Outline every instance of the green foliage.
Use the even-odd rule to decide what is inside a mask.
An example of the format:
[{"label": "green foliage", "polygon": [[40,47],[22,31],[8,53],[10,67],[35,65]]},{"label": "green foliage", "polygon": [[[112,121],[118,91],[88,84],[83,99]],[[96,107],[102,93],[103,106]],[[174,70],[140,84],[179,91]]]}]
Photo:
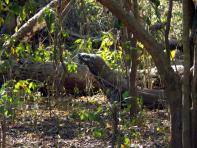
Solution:
[{"label": "green foliage", "polygon": [[90,53],[92,50],[92,43],[93,45],[92,40],[90,37],[86,39],[77,39],[74,43],[74,45],[78,51],[83,52]]},{"label": "green foliage", "polygon": [[123,140],[124,147],[126,148],[130,148],[130,141],[129,137],[125,136]]},{"label": "green foliage", "polygon": [[[106,136],[106,132],[105,125],[102,119],[103,107],[100,105],[97,106],[97,107],[92,110],[93,109],[87,109],[89,108],[84,109],[80,109],[80,108],[76,110],[70,114],[70,118],[76,121],[86,122],[87,123],[91,123],[93,125],[100,125],[98,126],[93,126],[88,129],[90,131],[94,138],[102,138]],[[103,125],[104,127],[100,126]]]},{"label": "green foliage", "polygon": [[100,49],[106,50],[110,48],[113,44],[113,35],[109,32],[103,32],[102,40]]},{"label": "green foliage", "polygon": [[25,44],[21,43],[16,47],[14,48],[13,46],[11,49],[11,54],[18,58],[19,59],[27,59],[29,61],[40,62],[44,62],[49,61],[51,60],[51,56],[52,52],[53,51],[47,50],[42,46],[41,46],[38,48],[33,52],[32,48],[31,48],[30,44],[26,43]]},{"label": "green foliage", "polygon": [[[147,29],[151,26],[158,23],[162,23],[166,22],[167,18],[168,8],[168,1],[162,0],[151,0],[151,4],[149,0],[141,0],[143,1],[139,1],[140,12],[141,11],[143,12],[144,24]],[[181,40],[182,30],[182,7],[180,2],[178,1],[173,1],[172,19],[171,20],[170,38],[176,38],[177,40]],[[155,39],[159,41],[159,42],[164,41],[164,31],[165,27],[163,27],[163,29],[157,31],[152,34],[155,38]]]},{"label": "green foliage", "polygon": [[[11,16],[16,15],[18,18],[18,25],[20,25],[26,21],[26,20],[30,18],[31,15],[35,13],[39,3],[34,0],[29,0],[25,2],[21,3],[19,2],[21,1],[15,0],[12,1],[8,0],[2,0],[4,1],[0,1],[0,11],[1,13],[4,12],[8,15],[5,16],[0,18],[0,26],[4,24],[2,23],[5,22],[9,21],[10,17]],[[16,31],[18,28],[18,26],[16,26]]]},{"label": "green foliage", "polygon": [[44,13],[43,17],[47,25],[47,27],[50,33],[54,33],[55,29],[55,22],[54,21],[56,16],[54,15],[56,15],[54,11],[53,10],[48,8],[48,9],[45,10]]},{"label": "green foliage", "polygon": [[72,62],[68,62],[67,64],[67,68],[69,73],[76,73],[77,71],[77,67],[76,63]]},{"label": "green foliage", "polygon": [[97,22],[98,24],[98,20],[99,22],[101,18],[99,19],[97,18],[102,16],[100,16],[100,11],[102,11],[102,7],[99,5],[98,4],[95,0],[84,0],[86,1],[81,1],[79,5],[81,9],[81,11],[80,16],[82,17],[86,17],[87,21],[88,22],[92,22],[90,23],[96,25]]},{"label": "green foliage", "polygon": [[125,91],[122,95],[123,99],[129,97],[129,91]]},{"label": "green foliage", "polygon": [[172,50],[171,52],[170,50],[170,60],[173,60],[174,59],[176,54],[176,50]]},{"label": "green foliage", "polygon": [[12,54],[14,54],[19,58],[26,58],[30,55],[32,50],[29,44],[24,44],[20,43],[16,48],[12,48],[11,50]]},{"label": "green foliage", "polygon": [[71,118],[80,120],[81,121],[100,121],[101,118],[100,115],[101,114],[103,110],[101,106],[98,106],[96,111],[94,112],[93,112],[89,110],[81,110],[73,112],[74,113],[70,115]]},{"label": "green foliage", "polygon": [[36,48],[38,49],[34,52],[32,54],[33,61],[38,62],[44,62],[52,60],[51,59],[52,51],[48,50],[47,50],[42,46],[38,47],[40,48]]},{"label": "green foliage", "polygon": [[82,35],[100,36],[100,32],[106,30],[104,31],[109,30],[113,27],[114,19],[114,18],[110,12],[108,11],[100,4],[95,0],[82,0],[84,1],[80,1],[74,5],[74,8],[65,19],[66,29],[71,30],[75,30],[73,31],[78,32]]},{"label": "green foliage", "polygon": [[104,129],[98,128],[94,128],[93,131],[93,136],[96,138],[101,138],[106,136],[106,133]]},{"label": "green foliage", "polygon": [[9,4],[9,0],[5,0],[5,3],[8,4]]},{"label": "green foliage", "polygon": [[62,36],[65,38],[69,37],[69,33],[67,32],[62,32]]},{"label": "green foliage", "polygon": [[35,82],[30,82],[27,80],[22,80],[17,82],[13,80],[12,80],[5,82],[2,86],[0,90],[1,97],[0,102],[0,114],[6,117],[9,117],[14,115],[15,114],[15,110],[22,105],[23,102],[26,95],[31,93],[34,88],[35,90],[36,84],[33,83]]},{"label": "green foliage", "polygon": [[84,110],[83,110],[79,112],[80,120],[83,121],[99,121],[100,117],[99,118],[99,113],[97,112],[92,112]]},{"label": "green foliage", "polygon": [[113,35],[110,33],[103,33],[102,41],[101,44],[100,48],[97,53],[98,54],[105,60],[112,69],[121,69],[122,65],[122,52],[121,48],[118,50],[111,51],[110,48],[112,47],[113,43]]}]

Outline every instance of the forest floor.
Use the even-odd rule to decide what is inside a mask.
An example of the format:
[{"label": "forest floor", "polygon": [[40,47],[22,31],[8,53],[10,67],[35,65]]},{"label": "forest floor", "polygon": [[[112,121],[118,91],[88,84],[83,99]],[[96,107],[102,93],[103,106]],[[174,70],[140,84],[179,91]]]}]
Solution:
[{"label": "forest floor", "polygon": [[[39,104],[31,103],[24,105],[23,109],[17,112],[17,114],[15,118],[7,123],[7,134],[6,143],[7,147],[29,147],[52,148],[56,147],[75,148],[103,148],[110,147],[110,142],[112,135],[112,129],[110,117],[110,113],[106,99],[102,94],[97,94],[97,95],[85,97],[79,97],[75,98],[72,96],[68,96],[63,98],[53,99],[48,103],[43,101]],[[119,127],[124,139],[125,145],[121,145],[121,147],[142,147],[168,147],[169,135],[169,116],[166,110],[153,110],[143,109],[135,118],[131,119],[125,109],[119,116],[120,123]]]}]

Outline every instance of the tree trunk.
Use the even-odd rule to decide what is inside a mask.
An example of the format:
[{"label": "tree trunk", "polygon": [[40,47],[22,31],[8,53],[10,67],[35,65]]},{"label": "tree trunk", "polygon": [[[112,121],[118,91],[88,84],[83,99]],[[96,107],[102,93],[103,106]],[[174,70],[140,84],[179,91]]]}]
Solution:
[{"label": "tree trunk", "polygon": [[193,72],[192,87],[192,100],[191,115],[191,132],[192,140],[191,138],[192,144],[192,148],[196,148],[197,146],[197,139],[196,141],[197,137],[197,90],[196,92],[197,88],[197,38],[195,35],[194,42],[194,63]]},{"label": "tree trunk", "polygon": [[116,103],[112,104],[114,103],[112,103],[110,108],[112,121],[112,129],[113,131],[112,136],[111,147],[114,148],[116,147],[116,143],[119,141],[118,137],[119,139],[120,132],[118,127],[119,125],[118,112],[119,114],[118,108]]},{"label": "tree trunk", "polygon": [[166,52],[168,60],[169,64],[170,63],[170,59],[171,55],[170,54],[169,39],[170,28],[171,22],[172,12],[173,4],[173,0],[169,0],[168,9],[167,21],[166,25],[165,34],[165,42]]},{"label": "tree trunk", "polygon": [[[131,105],[130,112],[131,115],[137,113],[139,109],[137,99],[137,95],[136,82],[137,66],[138,66],[137,59],[137,48],[136,50],[137,40],[135,38],[131,38],[131,34],[129,31],[130,36],[129,37],[133,48],[131,50],[131,58],[130,69],[131,69],[129,77],[129,84],[130,82],[129,87],[130,85],[129,89],[130,95],[134,97],[133,99],[135,100],[131,101]],[[138,20],[138,5],[137,0],[134,0],[133,3],[133,9],[135,18]]]},{"label": "tree trunk", "polygon": [[[125,57],[129,56],[130,57],[129,59],[125,59],[125,64],[127,68],[127,73],[129,81],[128,83],[129,95],[131,96],[130,103],[131,107],[130,108],[130,113],[131,117],[137,113],[139,108],[138,109],[137,97],[136,82],[137,64],[137,58],[136,43],[137,43],[136,39],[132,37],[132,33],[130,32],[128,32],[128,30],[126,26],[124,26],[121,31],[122,31],[122,35],[121,40],[122,47],[124,47]],[[136,20],[138,16],[138,9],[137,0],[135,0],[134,5],[132,5],[131,0],[125,0],[127,1],[123,1],[122,8],[126,10],[129,14],[130,11],[133,11],[135,15]],[[126,45],[129,40],[130,42],[131,47],[127,45]]]},{"label": "tree trunk", "polygon": [[196,46],[195,44],[195,49],[194,54],[195,52],[194,60],[195,58],[194,63],[194,70],[193,74],[192,87],[192,101],[191,116],[191,134],[192,138],[191,140],[192,144],[192,148],[196,148],[197,146],[197,139],[196,141],[197,137],[197,90],[196,92],[197,88],[197,58],[196,60],[197,56],[197,51]]},{"label": "tree trunk", "polygon": [[182,114],[183,112],[182,119],[183,127],[182,136],[183,144],[183,148],[190,148],[191,146],[191,114],[190,110],[191,106],[191,86],[190,81],[191,83],[190,76],[190,54],[189,35],[189,9],[188,0],[183,0],[183,42],[184,60],[184,68],[183,87],[183,107]]},{"label": "tree trunk", "polygon": [[182,146],[182,99],[181,101],[182,96],[181,87],[181,83],[179,83],[177,82],[174,86],[174,88],[169,88],[166,90],[168,99],[170,105],[171,123],[171,137],[170,146],[173,148],[181,148]]}]

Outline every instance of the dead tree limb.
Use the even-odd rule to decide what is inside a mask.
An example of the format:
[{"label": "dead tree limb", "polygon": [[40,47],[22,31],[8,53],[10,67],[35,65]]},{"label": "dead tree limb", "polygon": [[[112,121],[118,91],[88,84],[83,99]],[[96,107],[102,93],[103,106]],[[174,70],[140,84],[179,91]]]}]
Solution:
[{"label": "dead tree limb", "polygon": [[[54,65],[51,61],[47,63],[30,63],[20,64],[16,63],[11,66],[6,70],[1,70],[0,73],[0,83],[4,83],[5,80],[8,79],[8,75],[11,75],[11,78],[17,80],[23,80],[30,79],[35,80],[46,83],[47,85],[52,86],[52,85],[56,88],[58,88],[59,83],[60,79],[64,72],[63,68],[61,64],[56,67]],[[88,67],[87,66],[78,64],[77,68],[77,72],[71,73],[66,70],[65,75],[65,77],[62,84],[67,93],[74,93],[75,90],[79,91],[79,93],[83,93],[92,89],[93,90],[98,90],[99,86],[98,83],[94,77],[89,71]],[[3,63],[0,64],[1,66]]]},{"label": "dead tree limb", "polygon": [[[45,21],[41,19],[45,11],[50,8],[55,8],[57,5],[57,0],[54,0],[52,1],[44,7],[37,13],[32,17],[23,25],[22,26],[17,32],[12,35],[10,40],[6,41],[3,45],[3,47],[4,51],[8,49],[16,42],[23,39],[28,40],[35,32],[39,31],[45,27],[46,25]],[[73,3],[74,0],[64,0],[62,4],[62,8],[61,12],[64,16],[65,14]]]}]

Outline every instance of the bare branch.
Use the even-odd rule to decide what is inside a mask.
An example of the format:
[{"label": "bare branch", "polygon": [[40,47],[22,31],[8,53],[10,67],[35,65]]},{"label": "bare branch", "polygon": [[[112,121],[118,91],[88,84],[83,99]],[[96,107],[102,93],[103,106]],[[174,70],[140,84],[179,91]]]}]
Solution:
[{"label": "bare branch", "polygon": [[171,0],[169,0],[168,12],[167,19],[166,27],[165,34],[165,42],[166,50],[168,61],[169,63],[170,61],[170,54],[169,39],[169,35],[171,22],[172,14],[173,1]]},{"label": "bare branch", "polygon": [[[23,25],[22,26],[17,32],[12,35],[10,40],[6,41],[3,45],[3,49],[6,50],[11,47],[14,43],[22,39],[28,40],[30,38],[27,36],[30,36],[36,32],[42,29],[46,26],[46,24],[45,22],[41,20],[41,18],[46,9],[53,8],[55,8],[57,5],[57,0],[52,0],[51,2],[44,7],[37,13],[31,18]],[[63,12],[61,13],[65,14],[66,10],[67,9],[68,9],[72,0],[64,0],[64,2],[62,4]]]}]

